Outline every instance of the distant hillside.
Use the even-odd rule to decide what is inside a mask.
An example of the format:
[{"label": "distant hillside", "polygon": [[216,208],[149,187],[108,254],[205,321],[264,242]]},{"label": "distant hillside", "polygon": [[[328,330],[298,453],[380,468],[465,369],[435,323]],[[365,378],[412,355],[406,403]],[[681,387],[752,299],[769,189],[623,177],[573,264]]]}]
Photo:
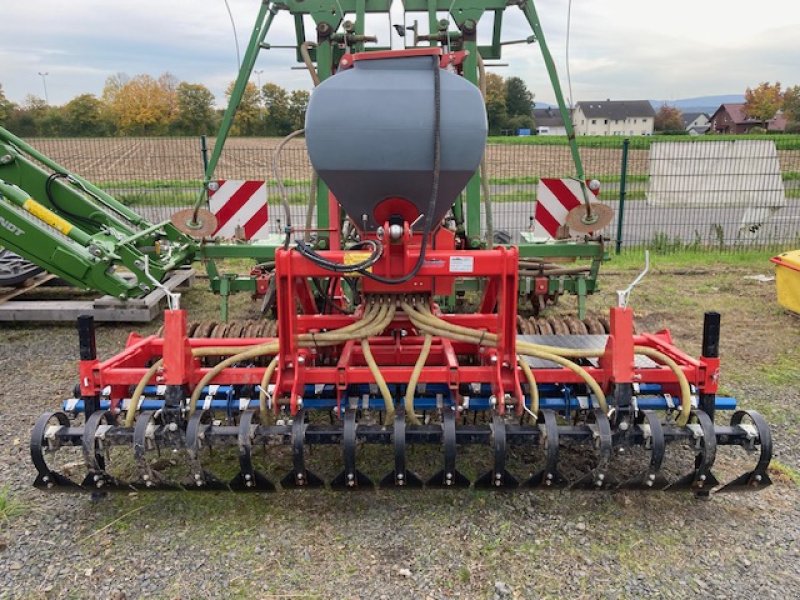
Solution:
[{"label": "distant hillside", "polygon": [[649,100],[656,111],[664,104],[677,107],[683,112],[704,112],[710,114],[714,112],[723,103],[744,103],[744,95],[740,94],[728,94],[724,95],[720,95],[696,97],[674,100]]}]

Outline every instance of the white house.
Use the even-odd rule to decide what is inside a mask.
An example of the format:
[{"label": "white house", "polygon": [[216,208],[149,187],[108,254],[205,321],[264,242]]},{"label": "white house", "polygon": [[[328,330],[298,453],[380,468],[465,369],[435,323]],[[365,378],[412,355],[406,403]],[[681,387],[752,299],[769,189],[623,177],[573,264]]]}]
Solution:
[{"label": "white house", "polygon": [[558,108],[549,107],[547,108],[533,108],[533,115],[538,135],[543,135],[566,136],[566,129],[562,118]]},{"label": "white house", "polygon": [[577,135],[616,136],[632,136],[653,135],[655,112],[649,101],[608,101],[600,101],[578,102],[573,112],[573,122]]},{"label": "white house", "polygon": [[685,130],[691,135],[702,135],[708,132],[711,126],[709,115],[705,113],[692,112],[690,113],[683,113],[682,116]]}]

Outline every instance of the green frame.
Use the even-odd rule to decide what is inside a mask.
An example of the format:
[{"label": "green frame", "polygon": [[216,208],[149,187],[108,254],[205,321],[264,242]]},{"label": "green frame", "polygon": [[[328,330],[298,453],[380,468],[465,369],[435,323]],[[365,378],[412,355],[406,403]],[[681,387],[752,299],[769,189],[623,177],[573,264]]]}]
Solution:
[{"label": "green frame", "polygon": [[[145,272],[146,261],[151,276],[161,282],[169,271],[189,263],[196,253],[196,243],[168,222],[153,225],[97,187],[53,161],[19,138],[0,126],[0,225],[0,244],[77,287],[92,289],[123,299],[142,297],[152,291],[154,284]],[[81,191],[59,179],[52,182],[50,198],[47,192],[49,173],[41,165],[53,172],[64,174],[94,198],[90,200]],[[158,251],[166,241],[171,249],[167,256]]]}]

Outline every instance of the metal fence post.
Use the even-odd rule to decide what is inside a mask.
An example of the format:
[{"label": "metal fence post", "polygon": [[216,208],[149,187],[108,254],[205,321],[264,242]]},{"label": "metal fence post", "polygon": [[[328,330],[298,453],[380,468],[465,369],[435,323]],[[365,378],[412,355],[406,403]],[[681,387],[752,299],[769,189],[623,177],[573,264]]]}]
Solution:
[{"label": "metal fence post", "polygon": [[203,172],[206,173],[208,168],[208,154],[207,139],[206,135],[201,135],[201,151],[203,163]]},{"label": "metal fence post", "polygon": [[616,244],[615,251],[618,256],[621,252],[625,202],[626,190],[626,185],[628,162],[628,153],[630,141],[627,137],[623,142],[620,181],[618,214]]}]

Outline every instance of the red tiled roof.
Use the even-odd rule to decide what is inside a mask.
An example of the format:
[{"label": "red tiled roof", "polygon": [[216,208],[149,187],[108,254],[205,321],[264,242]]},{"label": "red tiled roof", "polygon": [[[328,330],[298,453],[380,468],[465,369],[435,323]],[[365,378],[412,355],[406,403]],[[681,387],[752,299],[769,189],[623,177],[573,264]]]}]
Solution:
[{"label": "red tiled roof", "polygon": [[[727,103],[720,106],[715,115],[724,109],[736,125],[759,125],[763,122],[757,119],[749,118],[746,113],[744,103]],[[787,124],[787,118],[780,112],[767,122],[767,129],[773,131],[784,131]]]}]

